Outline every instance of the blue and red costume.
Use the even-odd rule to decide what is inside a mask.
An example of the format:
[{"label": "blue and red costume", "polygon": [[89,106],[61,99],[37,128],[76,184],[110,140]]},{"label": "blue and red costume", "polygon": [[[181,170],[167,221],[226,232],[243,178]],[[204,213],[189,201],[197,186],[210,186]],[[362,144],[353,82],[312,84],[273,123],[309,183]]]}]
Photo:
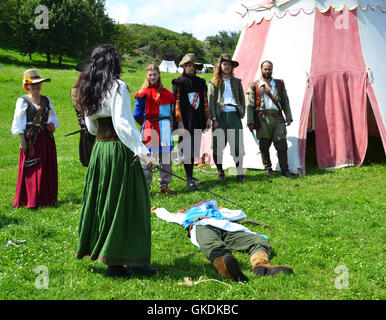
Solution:
[{"label": "blue and red costume", "polygon": [[157,86],[151,86],[138,92],[135,97],[135,105],[133,115],[135,119],[142,127],[141,131],[143,144],[153,153],[157,153],[157,145],[159,153],[170,152],[174,149],[174,145],[172,138],[172,132],[170,124],[171,110],[171,104],[175,103],[175,98],[172,92],[164,88],[160,91],[160,96],[157,98],[159,87]]}]

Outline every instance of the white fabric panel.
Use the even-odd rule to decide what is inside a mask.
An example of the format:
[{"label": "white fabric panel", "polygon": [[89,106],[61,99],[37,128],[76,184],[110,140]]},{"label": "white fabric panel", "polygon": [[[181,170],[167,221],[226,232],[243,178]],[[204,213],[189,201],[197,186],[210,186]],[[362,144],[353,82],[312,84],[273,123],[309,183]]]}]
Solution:
[{"label": "white fabric panel", "polygon": [[385,56],[386,50],[386,13],[384,13],[380,10],[372,10],[370,9],[366,11],[358,10],[358,20],[363,53],[366,65],[371,70],[370,75],[372,82],[372,84],[382,116],[384,125],[386,122],[386,62]]},{"label": "white fabric panel", "polygon": [[[272,20],[265,48],[263,53],[262,60],[270,60],[274,63],[273,73],[273,77],[284,80],[289,98],[293,119],[291,126],[287,127],[288,155],[289,168],[292,173],[297,173],[300,166],[298,146],[298,136],[300,117],[303,100],[307,82],[307,76],[310,71],[311,65],[313,39],[314,21],[315,13],[309,14],[302,13],[296,16],[289,15],[282,19],[275,18]],[[244,168],[248,168],[263,169],[261,155],[257,155],[259,149],[246,125],[246,116],[243,120],[244,136],[244,142],[246,154],[244,158]],[[227,145],[224,155],[224,167],[235,167]],[[272,145],[270,152],[273,170],[280,170],[276,154],[276,151]],[[261,76],[260,67],[256,75],[256,79]]]},{"label": "white fabric panel", "polygon": [[337,11],[341,11],[345,5],[351,10],[359,6],[364,9],[368,6],[374,8],[378,6],[386,10],[386,0],[293,0],[279,6],[274,6],[271,8],[263,10],[261,9],[256,9],[256,1],[252,0],[244,4],[251,9],[247,12],[245,17],[249,25],[252,25],[255,21],[258,23],[264,18],[267,20],[271,20],[276,14],[276,17],[282,17],[285,15],[296,15],[304,11],[308,13],[312,12],[315,7],[322,12],[328,11],[329,7],[333,7]]},{"label": "white fabric panel", "polygon": [[242,43],[245,35],[246,29],[249,26],[247,26],[241,31],[240,35],[236,48],[234,52],[233,57],[232,59],[234,60],[237,56],[240,50],[241,46]]}]

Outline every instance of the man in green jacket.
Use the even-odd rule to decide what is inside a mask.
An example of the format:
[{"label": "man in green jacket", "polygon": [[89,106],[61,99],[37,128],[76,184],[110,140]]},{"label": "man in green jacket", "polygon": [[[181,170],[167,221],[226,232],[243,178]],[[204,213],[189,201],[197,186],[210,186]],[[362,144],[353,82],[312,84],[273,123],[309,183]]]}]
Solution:
[{"label": "man in green jacket", "polygon": [[245,181],[243,166],[244,148],[242,124],[241,121],[245,114],[245,99],[241,79],[235,78],[232,71],[240,64],[236,61],[232,61],[230,54],[223,54],[219,57],[214,78],[208,83],[208,102],[212,118],[212,127],[213,133],[212,144],[214,160],[218,170],[218,179],[224,182],[225,176],[222,164],[223,154],[223,150],[229,141],[231,153],[234,159],[237,170],[237,180],[242,183]]},{"label": "man in green jacket", "polygon": [[256,130],[259,141],[261,155],[263,164],[267,173],[267,177],[273,177],[272,167],[269,150],[272,143],[277,151],[279,163],[282,175],[291,178],[295,177],[289,172],[288,165],[288,158],[287,154],[288,148],[286,136],[287,134],[286,126],[289,126],[293,121],[289,101],[283,80],[273,79],[272,76],[273,64],[269,61],[264,61],[261,65],[261,72],[262,76],[255,82],[251,84],[249,91],[247,93],[247,124],[251,132]]}]

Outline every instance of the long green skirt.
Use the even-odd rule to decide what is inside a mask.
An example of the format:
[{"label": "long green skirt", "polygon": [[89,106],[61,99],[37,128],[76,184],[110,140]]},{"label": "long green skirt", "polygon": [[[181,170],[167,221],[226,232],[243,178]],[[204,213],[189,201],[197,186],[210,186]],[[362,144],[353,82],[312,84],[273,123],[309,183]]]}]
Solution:
[{"label": "long green skirt", "polygon": [[144,174],[139,160],[135,158],[133,152],[120,141],[113,141],[105,142],[95,141],[88,169],[81,210],[79,229],[79,242],[76,257],[80,259],[88,255],[94,260],[98,259],[102,263],[109,265],[145,265],[150,264],[151,246],[151,233],[150,216],[151,210],[149,194]]}]

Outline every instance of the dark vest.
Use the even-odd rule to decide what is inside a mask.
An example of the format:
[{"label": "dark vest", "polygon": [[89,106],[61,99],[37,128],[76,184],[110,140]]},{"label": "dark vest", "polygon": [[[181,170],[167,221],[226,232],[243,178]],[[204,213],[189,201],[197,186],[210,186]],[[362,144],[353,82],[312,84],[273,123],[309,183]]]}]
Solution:
[{"label": "dark vest", "polygon": [[[28,106],[26,111],[27,121],[28,122],[33,122],[38,110],[35,108],[32,102],[28,96],[26,95],[19,97],[23,99],[27,102]],[[46,106],[44,112],[43,110],[42,119],[43,123],[45,123],[48,121],[48,117],[50,109],[48,98],[45,96],[41,96],[41,99],[47,99],[46,102]]]}]

